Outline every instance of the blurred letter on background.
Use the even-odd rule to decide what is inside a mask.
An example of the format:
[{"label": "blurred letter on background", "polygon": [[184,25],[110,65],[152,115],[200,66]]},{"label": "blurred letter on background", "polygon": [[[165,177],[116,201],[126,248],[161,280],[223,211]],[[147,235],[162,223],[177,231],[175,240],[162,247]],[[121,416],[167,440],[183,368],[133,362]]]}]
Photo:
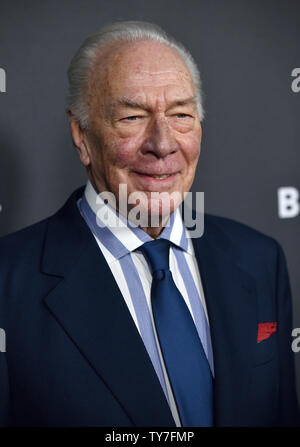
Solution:
[{"label": "blurred letter on background", "polygon": [[2,68],[0,68],[0,91],[1,93],[5,93],[6,91],[6,74],[4,69]]}]

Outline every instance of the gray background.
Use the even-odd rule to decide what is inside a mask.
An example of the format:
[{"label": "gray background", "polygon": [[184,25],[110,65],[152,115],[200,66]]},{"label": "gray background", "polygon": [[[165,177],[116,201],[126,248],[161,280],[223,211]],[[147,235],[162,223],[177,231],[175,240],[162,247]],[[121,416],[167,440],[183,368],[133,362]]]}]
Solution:
[{"label": "gray background", "polygon": [[[292,69],[300,66],[300,1],[236,0],[165,0],[146,2],[134,0],[80,0],[6,1],[0,0],[0,67],[5,69],[7,78],[6,93],[0,93],[0,161],[0,236],[33,223],[55,212],[75,188],[85,183],[86,176],[72,145],[65,114],[66,72],[71,57],[86,36],[96,31],[104,24],[117,20],[145,20],[157,23],[185,44],[195,57],[201,71],[205,96],[206,119],[203,124],[203,138],[202,151],[193,190],[205,192],[205,211],[236,219],[276,238],[283,247],[287,258],[294,300],[294,327],[300,327],[300,234],[299,229],[300,215],[289,219],[278,218],[277,189],[283,186],[292,186],[300,190],[299,155],[300,128],[300,95],[291,91]],[[300,352],[295,355],[299,392],[300,388]]]}]

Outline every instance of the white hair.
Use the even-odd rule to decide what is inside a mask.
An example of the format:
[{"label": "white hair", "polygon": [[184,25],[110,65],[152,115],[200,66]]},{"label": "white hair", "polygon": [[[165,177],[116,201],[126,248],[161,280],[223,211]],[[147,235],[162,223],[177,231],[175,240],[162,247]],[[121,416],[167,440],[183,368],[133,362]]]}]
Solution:
[{"label": "white hair", "polygon": [[74,119],[78,121],[82,129],[87,129],[89,120],[88,111],[86,100],[86,93],[88,86],[90,74],[92,70],[94,61],[99,53],[99,48],[108,43],[115,41],[127,41],[152,40],[164,44],[177,51],[185,63],[191,75],[194,84],[197,103],[197,107],[200,121],[204,118],[203,99],[200,76],[199,71],[195,62],[190,53],[185,49],[183,45],[170,36],[158,26],[151,23],[139,21],[125,21],[113,23],[102,28],[97,32],[89,36],[82,44],[72,59],[69,66],[68,71],[69,88],[67,98],[67,109],[71,110]]}]

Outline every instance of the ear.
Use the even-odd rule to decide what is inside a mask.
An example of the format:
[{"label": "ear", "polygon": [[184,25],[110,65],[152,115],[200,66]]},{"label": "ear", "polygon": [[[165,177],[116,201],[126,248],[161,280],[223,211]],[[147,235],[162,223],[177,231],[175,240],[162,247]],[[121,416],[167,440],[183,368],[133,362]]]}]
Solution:
[{"label": "ear", "polygon": [[83,165],[86,167],[90,164],[90,155],[89,150],[84,133],[78,122],[75,118],[71,110],[67,109],[67,117],[68,115],[70,129],[73,141],[78,153],[80,159]]}]

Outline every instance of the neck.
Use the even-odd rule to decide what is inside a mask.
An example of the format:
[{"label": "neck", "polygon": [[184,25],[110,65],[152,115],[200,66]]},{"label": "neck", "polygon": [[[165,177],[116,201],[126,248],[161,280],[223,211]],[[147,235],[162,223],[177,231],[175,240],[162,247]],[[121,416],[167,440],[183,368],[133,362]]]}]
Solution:
[{"label": "neck", "polygon": [[[144,231],[148,234],[148,235],[154,239],[158,238],[161,233],[163,230],[170,216],[166,215],[167,216],[160,216],[159,221],[159,226],[147,227],[139,227]],[[99,194],[99,190],[92,174],[88,172],[88,176],[91,183],[97,194]],[[120,212],[117,205],[116,210]],[[109,204],[113,207],[114,208],[113,204]],[[128,216],[123,216],[126,217],[128,220]]]},{"label": "neck", "polygon": [[143,231],[145,231],[148,235],[154,239],[158,238],[162,231],[164,227],[141,227]]}]

